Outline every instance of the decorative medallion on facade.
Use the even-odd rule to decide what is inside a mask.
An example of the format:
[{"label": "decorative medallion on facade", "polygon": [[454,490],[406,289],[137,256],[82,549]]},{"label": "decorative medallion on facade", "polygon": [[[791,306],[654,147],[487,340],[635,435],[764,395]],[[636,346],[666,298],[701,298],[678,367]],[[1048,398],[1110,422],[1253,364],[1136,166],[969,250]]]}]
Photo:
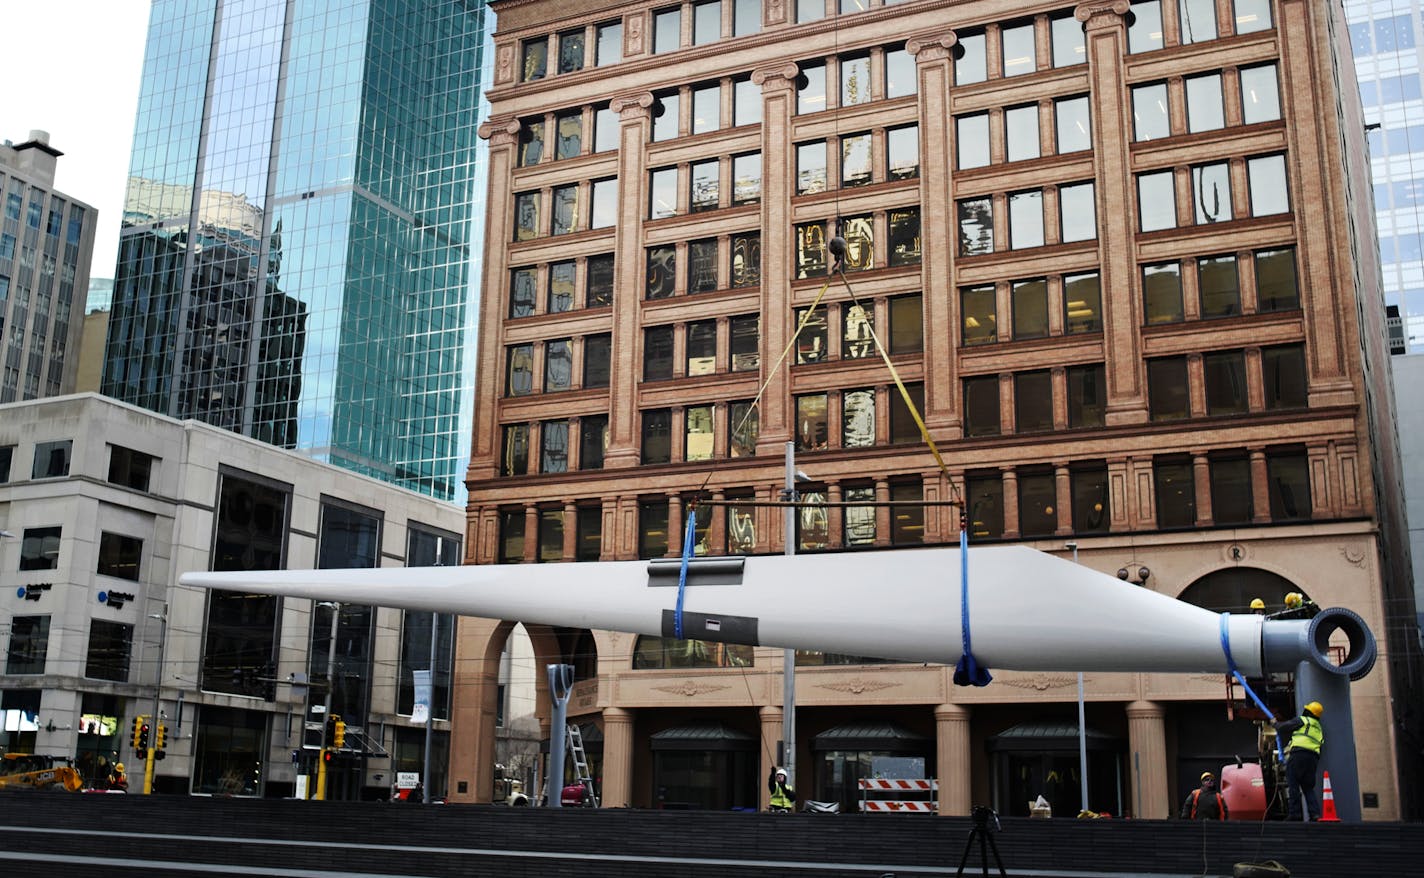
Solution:
[{"label": "decorative medallion on facade", "polygon": [[1016,688],[1031,689],[1042,692],[1050,689],[1063,688],[1071,685],[1076,686],[1077,680],[1076,676],[1052,675],[1041,673],[1037,673],[1030,676],[1020,676],[1015,678],[1001,677],[1000,680],[1005,684]]},{"label": "decorative medallion on facade", "polygon": [[852,679],[834,683],[818,684],[818,688],[820,688],[857,695],[863,694],[867,692],[875,692],[890,688],[898,688],[903,684],[867,680],[860,678],[852,678]]},{"label": "decorative medallion on facade", "polygon": [[667,686],[657,686],[653,687],[655,691],[663,692],[674,695],[682,695],[689,698],[730,688],[724,685],[716,685],[704,682],[691,680],[685,680],[678,684]]}]

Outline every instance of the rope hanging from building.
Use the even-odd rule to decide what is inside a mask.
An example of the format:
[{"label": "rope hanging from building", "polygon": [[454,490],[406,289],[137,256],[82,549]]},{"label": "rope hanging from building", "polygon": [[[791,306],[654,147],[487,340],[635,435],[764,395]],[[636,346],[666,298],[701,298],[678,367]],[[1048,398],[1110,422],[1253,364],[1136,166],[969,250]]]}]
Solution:
[{"label": "rope hanging from building", "polygon": [[679,640],[683,639],[683,614],[686,582],[687,574],[695,543],[696,517],[696,504],[688,506],[687,526],[683,544],[674,619],[674,637]]}]

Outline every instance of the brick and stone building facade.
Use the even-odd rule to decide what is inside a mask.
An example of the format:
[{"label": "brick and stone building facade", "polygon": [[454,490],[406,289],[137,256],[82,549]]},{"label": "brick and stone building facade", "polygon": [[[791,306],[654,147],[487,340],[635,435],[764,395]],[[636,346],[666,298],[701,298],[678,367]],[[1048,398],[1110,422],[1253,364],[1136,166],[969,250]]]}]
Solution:
[{"label": "brick and stone building facade", "polygon": [[[783,446],[794,441],[804,498],[828,504],[799,511],[798,553],[954,543],[964,497],[972,542],[1016,541],[1078,561],[1213,609],[1244,611],[1252,596],[1276,605],[1289,590],[1363,614],[1390,657],[1353,690],[1366,816],[1390,819],[1413,810],[1396,752],[1409,732],[1390,702],[1410,690],[1418,651],[1414,631],[1361,117],[1338,8],[1296,0],[1063,3],[727,0],[678,4],[497,1],[486,242],[466,562],[485,564],[676,557],[695,502],[698,553],[782,553]],[[855,780],[888,755],[923,759],[945,814],[982,802],[1016,814],[1039,792],[1070,814],[1079,808],[1075,675],[1003,673],[986,690],[955,689],[949,669],[807,653],[797,661],[797,782],[803,796],[855,805]],[[532,629],[539,661],[573,661],[580,676],[569,711],[602,741],[595,758],[605,805],[755,807],[782,732],[782,651],[667,642],[604,631]],[[1202,770],[1256,750],[1256,726],[1229,719],[1222,676],[1088,674],[1089,804],[1096,810],[1164,818]],[[470,801],[489,796],[496,658],[513,621],[461,621],[451,777]],[[876,347],[882,344],[947,464],[938,468]],[[827,240],[846,238],[845,275],[829,278]]]}]

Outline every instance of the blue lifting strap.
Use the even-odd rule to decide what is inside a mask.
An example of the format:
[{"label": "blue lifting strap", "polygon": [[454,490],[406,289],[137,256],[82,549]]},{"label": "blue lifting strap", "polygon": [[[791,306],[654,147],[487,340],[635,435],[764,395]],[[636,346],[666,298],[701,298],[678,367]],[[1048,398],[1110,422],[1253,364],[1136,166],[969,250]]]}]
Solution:
[{"label": "blue lifting strap", "polygon": [[[1230,649],[1228,630],[1229,613],[1220,613],[1220,637],[1223,651],[1227,661],[1229,673],[1239,682],[1248,696],[1267,716],[1272,724],[1276,724],[1276,717],[1263,701],[1255,693],[1237,667]],[[1278,737],[1276,747],[1278,760],[1284,762],[1284,754]]]},{"label": "blue lifting strap", "polygon": [[690,559],[693,553],[696,524],[696,507],[689,507],[687,526],[682,552],[674,621],[674,634],[676,639],[683,639],[683,614],[686,580]]},{"label": "blue lifting strap", "polygon": [[953,674],[953,681],[956,685],[965,686],[971,685],[980,687],[987,686],[993,678],[987,668],[981,667],[972,653],[969,608],[967,534],[967,528],[962,525],[960,535],[961,577],[961,606],[962,654]]}]

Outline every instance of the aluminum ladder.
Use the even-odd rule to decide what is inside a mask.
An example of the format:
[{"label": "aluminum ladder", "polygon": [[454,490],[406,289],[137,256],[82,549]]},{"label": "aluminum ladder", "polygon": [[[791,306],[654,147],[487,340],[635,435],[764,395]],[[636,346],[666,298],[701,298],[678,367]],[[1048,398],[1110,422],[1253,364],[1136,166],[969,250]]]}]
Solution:
[{"label": "aluminum ladder", "polygon": [[569,724],[567,728],[567,746],[577,780],[584,785],[585,793],[585,802],[588,807],[599,808],[599,802],[598,795],[590,771],[579,728],[577,724]]}]

